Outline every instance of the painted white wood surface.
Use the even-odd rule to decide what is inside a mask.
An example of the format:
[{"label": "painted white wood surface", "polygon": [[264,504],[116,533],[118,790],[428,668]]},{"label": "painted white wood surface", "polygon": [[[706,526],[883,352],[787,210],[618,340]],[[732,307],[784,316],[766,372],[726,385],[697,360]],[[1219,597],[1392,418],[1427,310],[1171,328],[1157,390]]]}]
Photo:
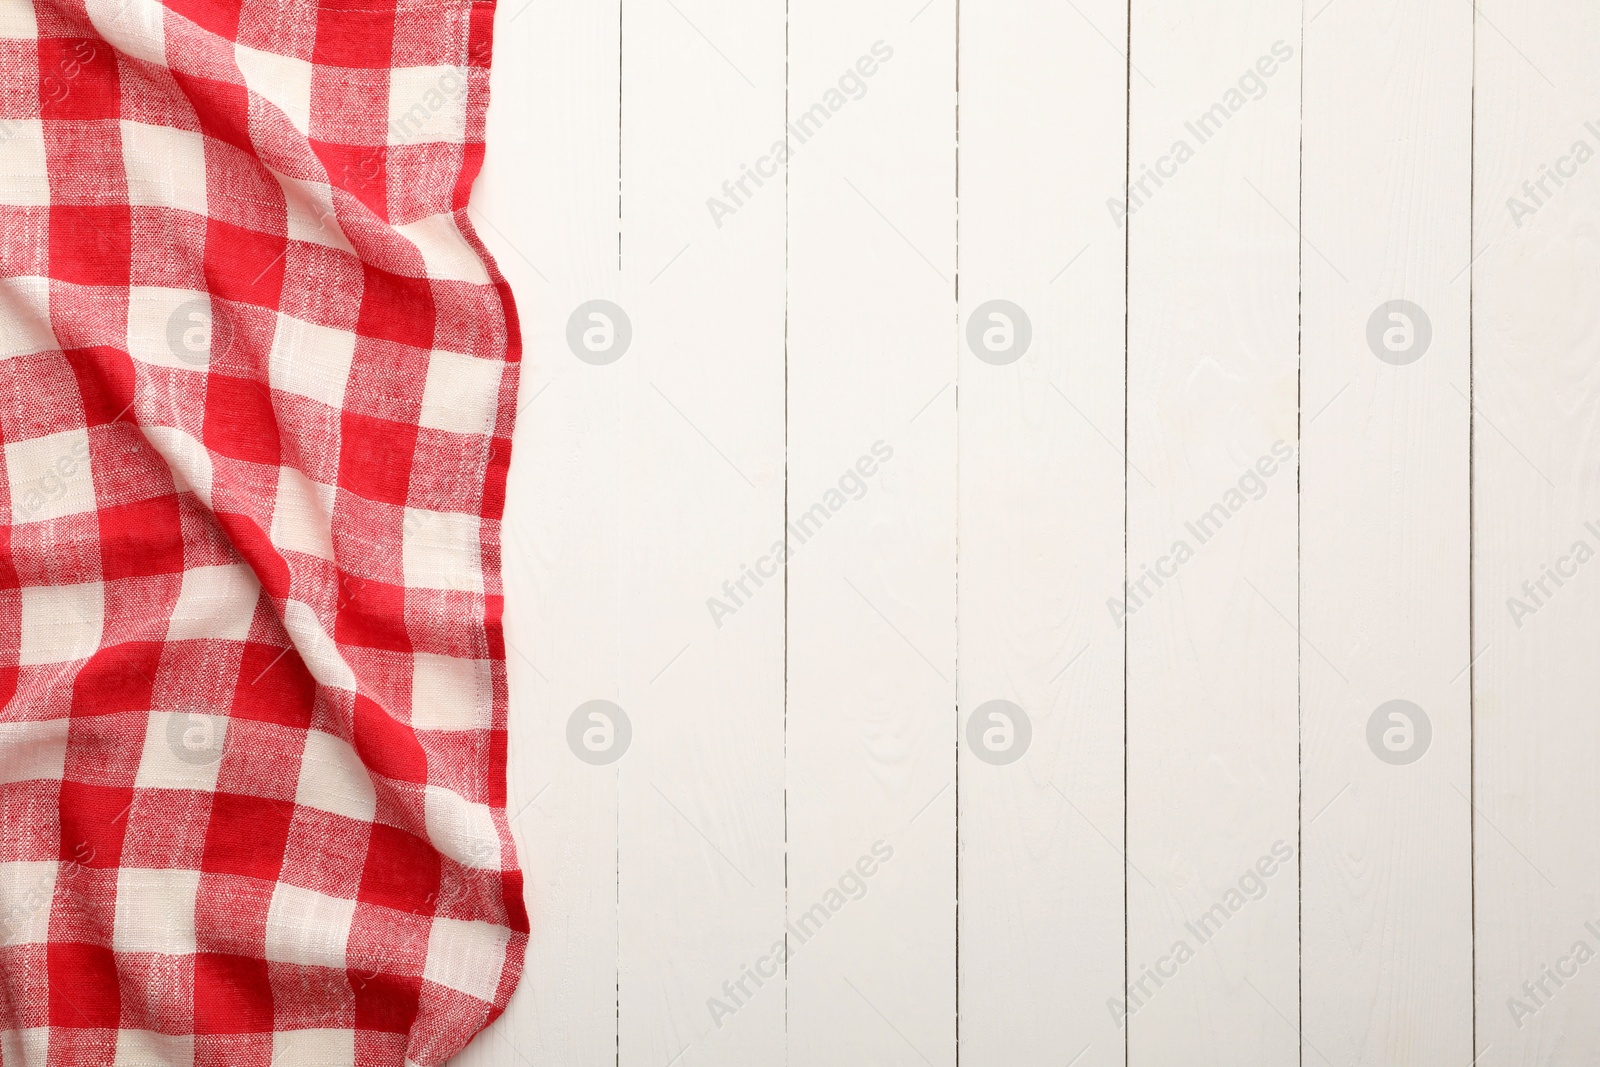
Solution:
[{"label": "painted white wood surface", "polygon": [[[954,389],[938,392],[955,377],[955,8],[951,1],[867,6],[848,0],[794,0],[790,7],[790,114],[793,154],[789,162],[789,515],[793,555],[788,569],[788,739],[789,921],[806,938],[790,935],[788,1058],[805,1063],[954,1064],[956,1050],[955,689],[955,486]],[[873,873],[857,901],[849,893],[820,930],[800,925],[865,859]],[[819,104],[833,112],[818,128]]]},{"label": "painted white wood surface", "polygon": [[[1301,687],[1304,711],[1303,1030],[1308,1052],[1346,1064],[1470,1063],[1473,1058],[1469,507],[1469,334],[1472,47],[1472,9],[1441,1],[1340,0],[1321,13],[1308,12],[1305,41],[1302,453]],[[1383,711],[1377,746],[1369,745],[1369,721],[1396,699],[1415,708]],[[1376,311],[1393,300],[1409,301],[1415,309]],[[1378,346],[1368,339],[1376,315]]]},{"label": "painted white wood surface", "polygon": [[1129,216],[1129,509],[1127,617],[1128,661],[1128,1042],[1132,1063],[1289,1064],[1298,1063],[1295,989],[1298,962],[1296,868],[1284,848],[1295,840],[1297,710],[1294,630],[1296,531],[1293,454],[1296,368],[1297,236],[1278,211],[1297,202],[1299,101],[1298,6],[1278,0],[1133,11]]},{"label": "painted white wood surface", "polygon": [[1486,5],[1478,20],[1475,298],[1475,629],[1480,658],[1475,669],[1476,745],[1477,1047],[1485,1063],[1524,1066],[1591,1062],[1600,1048],[1600,979],[1591,963],[1600,949],[1600,860],[1592,832],[1600,807],[1594,766],[1600,727],[1590,709],[1600,688],[1600,659],[1593,650],[1600,625],[1600,572],[1591,564],[1600,544],[1600,494],[1596,490],[1596,353],[1600,338],[1600,308],[1592,298],[1600,259],[1600,81],[1588,57],[1600,31],[1600,12],[1582,5]]},{"label": "painted white wood surface", "polygon": [[623,518],[624,689],[634,705],[634,745],[619,762],[619,1058],[627,1062],[743,1065],[781,1058],[784,1045],[782,978],[753,993],[733,1020],[713,1016],[707,1005],[781,930],[784,889],[783,610],[766,589],[718,629],[706,602],[783,524],[783,205],[778,197],[755,198],[719,231],[703,202],[752,150],[782,134],[785,19],[777,5],[733,0],[676,0],[622,5],[622,261],[635,344],[611,369],[631,380],[623,436],[626,473],[618,506]]},{"label": "painted white wood surface", "polygon": [[[1600,954],[1593,697],[1600,594],[1584,564],[1519,619],[1505,603],[1585,539],[1600,553],[1593,445],[1598,171],[1542,178],[1581,139],[1600,152],[1594,16],[1574,6],[1259,0],[1189,6],[915,0],[863,7],[836,0],[621,0],[608,6],[511,2],[500,9],[487,164],[473,216],[518,294],[528,350],[505,533],[513,715],[510,795],[535,931],[525,979],[506,1016],[459,1059],[462,1064],[1069,1064],[1587,1064],[1600,1056],[1595,964],[1553,983],[1580,939]],[[1367,718],[1395,697],[1423,706],[1434,730],[1424,759],[1388,764],[1367,745]],[[1399,297],[1425,308],[1433,337],[1416,363],[1383,362],[1366,340],[1373,309]],[[567,745],[568,717],[595,698],[622,705],[634,736],[615,763],[585,763]],[[624,308],[633,340],[615,363],[584,362],[568,346],[568,317],[597,298]],[[992,699],[1021,706],[1032,734],[1014,763],[968,742],[969,719]],[[978,745],[1016,743],[1016,721],[979,717]],[[1505,200],[1541,178],[1547,187],[1518,226]],[[1027,316],[1028,350],[1007,363],[1016,318],[997,299]]]},{"label": "painted white wood surface", "polygon": [[[1125,100],[1115,90],[1126,78],[1126,11],[1119,2],[1052,6],[1009,0],[961,7],[959,572],[960,786],[960,1007],[962,1063],[982,1067],[1074,1061],[1080,1067],[1123,1065],[1125,1040],[1106,1003],[1124,997],[1123,864],[1123,642],[1104,604],[1121,587],[1123,570],[1124,240],[1104,204],[1123,185],[1126,150]],[[993,709],[995,699],[1014,703],[1028,727],[1008,721],[1019,713]]]}]

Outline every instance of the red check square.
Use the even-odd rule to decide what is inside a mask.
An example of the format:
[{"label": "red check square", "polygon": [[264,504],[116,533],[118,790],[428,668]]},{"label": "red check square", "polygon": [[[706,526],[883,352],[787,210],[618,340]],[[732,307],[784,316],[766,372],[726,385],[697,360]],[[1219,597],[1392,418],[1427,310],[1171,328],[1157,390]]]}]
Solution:
[{"label": "red check square", "polygon": [[72,942],[52,943],[49,947],[49,1025],[68,1029],[117,1028],[120,1016],[120,996],[115,957],[109,948]]}]

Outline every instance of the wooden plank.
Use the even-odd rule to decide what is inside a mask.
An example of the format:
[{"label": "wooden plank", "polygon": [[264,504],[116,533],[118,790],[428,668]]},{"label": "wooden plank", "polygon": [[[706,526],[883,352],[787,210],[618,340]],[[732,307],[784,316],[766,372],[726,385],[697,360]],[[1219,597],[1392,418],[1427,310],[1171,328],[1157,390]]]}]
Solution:
[{"label": "wooden plank", "polygon": [[1304,1034],[1307,1045],[1338,1064],[1467,1063],[1473,1061],[1469,666],[1469,309],[1472,8],[1439,1],[1340,0],[1307,16],[1304,153],[1304,355],[1302,448],[1302,645],[1304,718]]},{"label": "wooden plank", "polygon": [[1600,570],[1591,565],[1600,547],[1600,504],[1594,492],[1596,390],[1593,345],[1600,310],[1589,297],[1600,203],[1600,82],[1589,59],[1600,16],[1591,8],[1542,2],[1486,7],[1477,20],[1475,136],[1474,399],[1475,646],[1481,654],[1473,673],[1475,712],[1477,1050],[1484,1064],[1535,1065],[1592,1061],[1600,1047],[1592,960],[1600,948],[1600,852],[1592,832],[1600,802],[1592,766],[1600,728],[1589,710],[1600,680],[1592,639],[1600,620]]},{"label": "wooden plank", "polygon": [[781,972],[753,984],[744,974],[782,933],[784,910],[784,610],[781,583],[755,589],[731,618],[708,608],[784,530],[784,206],[781,188],[761,188],[720,228],[706,202],[784,131],[785,6],[773,0],[650,0],[624,3],[622,253],[634,348],[615,368],[625,372],[620,519],[622,690],[635,722],[634,747],[620,767],[620,1062],[742,1065],[782,1062],[784,1042],[784,992]]},{"label": "wooden plank", "polygon": [[1133,12],[1129,189],[1126,198],[1129,243],[1128,588],[1121,597],[1128,652],[1128,1063],[1296,1064],[1297,966],[1296,813],[1297,809],[1295,392],[1297,348],[1297,239],[1292,220],[1298,197],[1299,4],[1271,1]]},{"label": "wooden plank", "polygon": [[789,315],[788,825],[790,942],[788,1024],[790,1062],[946,1065],[955,1057],[955,459],[954,438],[955,318],[955,8],[945,0],[892,11],[838,0],[803,0],[790,8]]},{"label": "wooden plank", "polygon": [[584,300],[617,296],[617,71],[618,8],[513,2],[498,8],[486,165],[474,191],[471,219],[514,288],[524,334],[525,356],[503,534],[511,708],[508,805],[523,867],[533,934],[520,987],[505,1015],[458,1058],[463,1067],[532,1062],[595,1067],[615,1061],[617,954],[617,769],[579,762],[564,740],[568,717],[585,700],[617,697],[619,656],[618,495],[621,473],[619,377],[576,359],[563,336],[569,314]]},{"label": "wooden plank", "polygon": [[[1071,1062],[1078,1067],[1124,1065],[1124,1037],[1106,1003],[1123,995],[1123,646],[1104,604],[1123,576],[1124,240],[1109,222],[1104,200],[1124,184],[1126,163],[1125,58],[1111,42],[1126,38],[1126,5],[1104,1],[1052,8],[1009,2],[961,8],[961,272],[959,594],[960,709],[965,729],[960,757],[960,1006],[962,1063],[976,1067]],[[1015,704],[1028,726],[993,718],[995,699]]]}]

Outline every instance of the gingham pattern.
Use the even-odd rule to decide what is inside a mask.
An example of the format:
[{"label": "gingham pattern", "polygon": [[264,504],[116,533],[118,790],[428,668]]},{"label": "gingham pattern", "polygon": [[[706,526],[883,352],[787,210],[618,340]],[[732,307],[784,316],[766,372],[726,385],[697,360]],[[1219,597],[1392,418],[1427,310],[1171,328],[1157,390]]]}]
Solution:
[{"label": "gingham pattern", "polygon": [[505,809],[506,694],[498,538],[517,378],[518,336],[509,291],[467,223],[466,198],[482,157],[492,2],[428,0],[0,0],[0,702],[0,1064],[13,1065],[396,1067],[443,1062],[503,1009],[520,971],[528,927]]}]

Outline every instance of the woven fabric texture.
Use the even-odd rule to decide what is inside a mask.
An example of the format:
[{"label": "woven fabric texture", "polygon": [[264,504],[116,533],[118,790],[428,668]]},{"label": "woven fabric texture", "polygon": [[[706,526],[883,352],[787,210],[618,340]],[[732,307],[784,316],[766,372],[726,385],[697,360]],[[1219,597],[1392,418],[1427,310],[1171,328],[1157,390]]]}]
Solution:
[{"label": "woven fabric texture", "polygon": [[0,771],[0,1064],[137,1067],[426,1067],[445,1061],[503,1010],[520,972],[529,927],[505,807],[506,701],[499,538],[520,344],[509,290],[467,221],[467,196],[482,159],[493,3],[458,0],[0,0]]}]

